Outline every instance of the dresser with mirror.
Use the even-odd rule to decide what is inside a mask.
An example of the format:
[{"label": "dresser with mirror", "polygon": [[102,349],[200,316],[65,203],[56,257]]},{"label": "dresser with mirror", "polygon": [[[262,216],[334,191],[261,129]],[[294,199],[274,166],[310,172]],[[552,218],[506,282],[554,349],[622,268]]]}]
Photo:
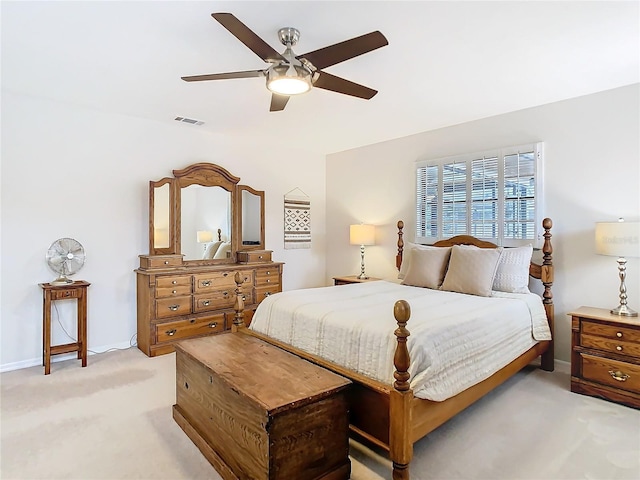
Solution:
[{"label": "dresser with mirror", "polygon": [[245,185],[239,185],[240,179],[218,165],[207,163],[198,163],[173,172],[173,176],[150,182],[149,193],[149,254],[140,255],[140,266],[135,270],[137,278],[137,345],[148,357],[173,352],[176,340],[219,333],[231,328],[234,314],[235,288],[234,275],[239,272],[244,280],[242,287],[245,306],[245,323],[249,324],[257,305],[266,297],[281,290],[283,262],[273,262],[271,250],[265,250],[264,207],[264,192]]}]

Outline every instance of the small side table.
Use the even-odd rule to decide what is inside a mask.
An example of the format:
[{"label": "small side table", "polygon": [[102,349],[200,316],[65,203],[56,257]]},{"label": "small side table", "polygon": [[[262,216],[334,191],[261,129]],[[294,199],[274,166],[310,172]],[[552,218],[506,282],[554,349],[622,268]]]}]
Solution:
[{"label": "small side table", "polygon": [[382,279],[374,277],[369,277],[365,279],[359,279],[357,275],[351,276],[333,277],[334,285],[344,285],[356,283],[362,283],[372,281],[377,281]]},{"label": "small side table", "polygon": [[[39,284],[43,290],[43,363],[45,370],[45,375],[50,374],[51,355],[55,355],[77,351],[77,358],[82,360],[82,367],[86,367],[87,363],[87,290],[90,283],[80,280],[69,284],[63,285],[52,285],[49,283],[43,283]],[[77,299],[77,342],[52,346],[51,343],[51,314],[52,300]]]}]

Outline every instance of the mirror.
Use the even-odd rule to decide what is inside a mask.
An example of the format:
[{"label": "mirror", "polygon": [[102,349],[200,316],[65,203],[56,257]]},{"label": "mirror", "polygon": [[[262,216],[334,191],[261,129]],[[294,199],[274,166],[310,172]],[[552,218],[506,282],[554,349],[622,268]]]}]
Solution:
[{"label": "mirror", "polygon": [[150,182],[149,207],[149,225],[150,255],[182,255],[184,265],[205,265],[236,262],[236,253],[240,250],[264,249],[264,192],[238,183],[240,179],[218,165],[207,163],[197,163],[183,169],[173,171],[173,176]]},{"label": "mirror", "polygon": [[181,188],[181,251],[184,260],[198,260],[227,259],[231,249],[219,248],[225,243],[230,242],[232,237],[231,230],[232,219],[231,200],[231,193],[222,187],[212,186],[208,187],[196,184]]},{"label": "mirror", "polygon": [[240,233],[241,243],[240,250],[260,249],[264,249],[264,192],[255,190],[248,186],[238,186],[241,218]]}]

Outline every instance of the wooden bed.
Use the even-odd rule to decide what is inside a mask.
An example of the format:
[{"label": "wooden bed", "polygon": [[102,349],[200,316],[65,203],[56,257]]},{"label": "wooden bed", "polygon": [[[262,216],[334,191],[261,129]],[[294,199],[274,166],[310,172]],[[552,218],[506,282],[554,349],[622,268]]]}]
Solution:
[{"label": "wooden bed", "polygon": [[[414,443],[470,405],[540,356],[542,369],[553,372],[554,364],[553,340],[540,342],[485,380],[444,401],[439,402],[415,398],[410,387],[408,370],[410,362],[407,340],[409,333],[407,326],[410,316],[410,306],[405,300],[398,300],[394,306],[394,314],[398,327],[393,334],[398,338],[394,357],[395,383],[391,385],[376,381],[358,373],[246,328],[244,321],[242,291],[242,277],[236,273],[236,299],[233,332],[255,336],[352,380],[353,384],[348,395],[350,415],[350,428],[353,434],[387,451],[392,462],[394,480],[408,480]],[[543,221],[544,234],[543,257],[541,264],[531,262],[529,270],[530,276],[541,281],[543,286],[542,300],[552,335],[554,314],[553,297],[551,290],[553,282],[553,270],[551,236],[552,221],[548,218]],[[470,236],[457,236],[450,239],[437,242],[434,246],[473,245],[483,248],[496,248],[495,244],[482,241]],[[403,222],[399,220],[396,265],[400,268],[404,246],[403,237]]]}]

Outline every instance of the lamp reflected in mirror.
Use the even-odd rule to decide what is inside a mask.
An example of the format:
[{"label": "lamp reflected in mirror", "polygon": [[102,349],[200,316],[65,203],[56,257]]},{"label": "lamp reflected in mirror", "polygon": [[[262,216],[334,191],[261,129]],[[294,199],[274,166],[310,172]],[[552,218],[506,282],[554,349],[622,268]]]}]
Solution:
[{"label": "lamp reflected in mirror", "polygon": [[209,243],[213,242],[213,233],[210,231],[197,231],[197,243],[203,244],[203,250],[206,251],[207,245]]}]

